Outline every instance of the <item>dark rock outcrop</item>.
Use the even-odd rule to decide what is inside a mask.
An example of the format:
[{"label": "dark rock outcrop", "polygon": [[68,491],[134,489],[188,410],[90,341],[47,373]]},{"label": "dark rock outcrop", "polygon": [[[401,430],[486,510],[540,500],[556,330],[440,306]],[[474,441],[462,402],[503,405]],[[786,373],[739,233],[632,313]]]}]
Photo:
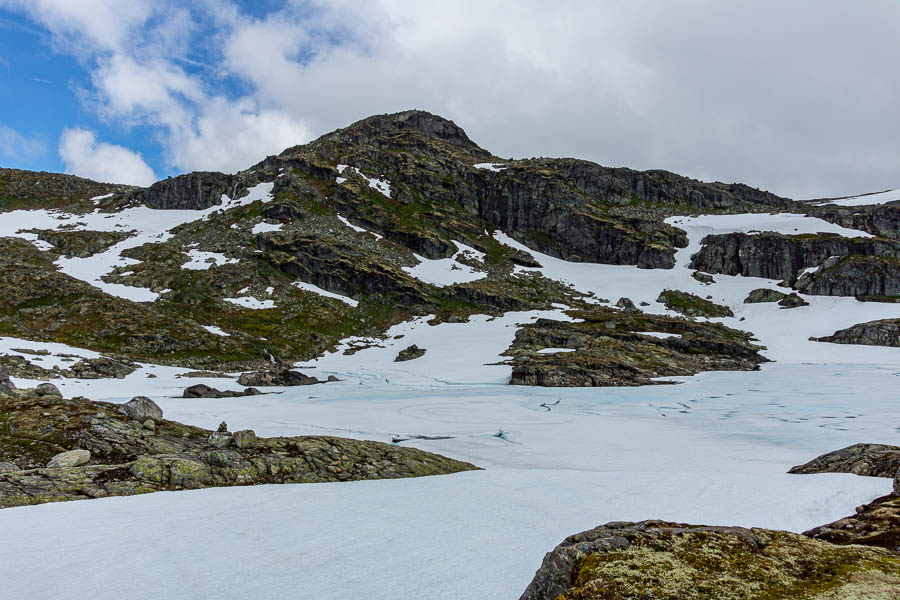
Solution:
[{"label": "dark rock outcrop", "polygon": [[400,351],[394,361],[395,362],[403,362],[419,358],[426,353],[426,349],[420,348],[414,344]]},{"label": "dark rock outcrop", "polygon": [[900,300],[900,259],[891,257],[852,255],[827,258],[817,270],[803,273],[793,284],[793,288],[808,294],[838,296],[853,296],[861,299],[880,300]]},{"label": "dark rock outcrop", "polygon": [[837,473],[851,473],[862,476],[885,477],[893,478],[900,468],[900,446],[860,443],[831,452],[822,455],[805,464],[792,467],[788,472],[792,474]]},{"label": "dark rock outcrop", "polygon": [[298,386],[324,383],[315,377],[308,376],[300,372],[286,369],[273,369],[273,370],[243,373],[238,380],[238,384],[244,386]]},{"label": "dark rock outcrop", "polygon": [[139,198],[146,205],[153,209],[184,210],[201,210],[220,204],[223,193],[231,197],[236,193],[235,187],[238,181],[235,176],[217,172],[194,172],[169,178],[155,183],[141,192]]},{"label": "dark rock outcrop", "polygon": [[249,387],[242,391],[236,391],[228,390],[222,391],[204,384],[196,384],[185,389],[182,398],[220,398],[241,397],[257,395],[262,393],[253,387]]},{"label": "dark rock outcrop", "polygon": [[876,236],[897,240],[900,240],[900,201],[892,203],[847,207],[830,204],[818,205],[807,205],[804,209],[807,215],[819,218],[846,228],[864,231]]},{"label": "dark rock outcrop", "polygon": [[717,234],[704,237],[700,251],[693,255],[690,266],[707,272],[782,280],[792,284],[805,269],[822,265],[831,257],[844,257],[853,255],[900,259],[900,243],[890,240],[874,238],[846,238],[836,234],[821,233],[817,234],[787,235],[776,233],[748,234],[744,233]]},{"label": "dark rock outcrop", "polygon": [[814,341],[847,344],[855,344],[900,347],[900,319],[885,319],[856,324],[848,328],[836,331],[833,335],[814,338],[810,338]]},{"label": "dark rock outcrop", "polygon": [[[140,494],[156,491],[259,484],[320,482],[411,477],[452,473],[474,469],[473,465],[419,450],[376,442],[327,437],[296,437],[258,438],[250,432],[213,432],[160,418],[151,429],[121,413],[118,405],[81,398],[72,399],[25,397],[0,399],[0,461],[13,463],[16,469],[0,471],[0,508],[60,501]],[[51,457],[74,450],[79,462],[88,457],[87,464],[44,467]],[[227,445],[214,443],[215,436],[228,439]]]},{"label": "dark rock outcrop", "polygon": [[890,598],[900,587],[900,558],[883,549],[835,545],[793,533],[753,528],[700,526],[658,521],[614,522],[568,537],[547,555],[520,600],[611,600],[622,599],[735,600],[757,598],[792,600],[823,598]]}]

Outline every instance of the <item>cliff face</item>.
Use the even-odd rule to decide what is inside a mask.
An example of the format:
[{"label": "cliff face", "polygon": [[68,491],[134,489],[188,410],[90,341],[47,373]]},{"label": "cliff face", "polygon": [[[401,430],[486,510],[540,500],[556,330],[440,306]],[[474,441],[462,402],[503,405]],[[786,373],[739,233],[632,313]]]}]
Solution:
[{"label": "cliff face", "polygon": [[868,232],[873,235],[890,239],[900,240],[900,203],[883,204],[851,207],[846,207],[834,205],[822,205],[808,206],[805,210],[809,216],[817,217],[844,227]]},{"label": "cliff face", "polygon": [[[892,240],[873,238],[845,238],[836,234],[786,235],[774,233],[754,234],[733,233],[704,237],[700,251],[692,257],[691,267],[709,272],[784,280],[799,290],[812,294],[862,296],[897,296],[899,283],[897,262],[900,257],[900,244]],[[819,267],[814,273],[802,273],[806,268]]]}]

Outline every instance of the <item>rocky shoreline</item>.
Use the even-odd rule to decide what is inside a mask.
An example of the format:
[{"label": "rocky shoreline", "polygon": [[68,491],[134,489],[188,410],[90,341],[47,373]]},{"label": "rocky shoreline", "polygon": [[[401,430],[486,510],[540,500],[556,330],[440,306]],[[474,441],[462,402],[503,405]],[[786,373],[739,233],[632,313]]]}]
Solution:
[{"label": "rocky shoreline", "polygon": [[81,398],[64,399],[54,387],[19,390],[6,380],[0,387],[0,508],[63,501],[140,494],[158,491],[276,483],[328,482],[413,477],[455,473],[477,468],[473,465],[415,449],[374,442],[322,436],[306,436],[263,438],[248,430],[229,432],[224,422],[216,432],[164,419],[161,409],[147,398],[138,397],[123,406]]}]

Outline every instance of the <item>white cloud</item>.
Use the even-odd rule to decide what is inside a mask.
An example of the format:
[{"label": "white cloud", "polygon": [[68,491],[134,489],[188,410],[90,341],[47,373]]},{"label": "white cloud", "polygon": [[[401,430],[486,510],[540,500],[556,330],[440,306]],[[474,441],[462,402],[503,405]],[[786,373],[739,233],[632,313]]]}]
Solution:
[{"label": "white cloud", "polygon": [[10,128],[0,124],[0,156],[10,159],[19,160],[28,160],[36,158],[45,151],[45,147],[42,141],[36,138],[29,138]]},{"label": "white cloud", "polygon": [[156,181],[156,177],[151,168],[145,163],[140,155],[122,146],[97,141],[93,132],[86,129],[64,129],[59,145],[59,153],[66,167],[66,172],[102,182],[147,186]]},{"label": "white cloud", "polygon": [[263,157],[371,114],[421,108],[455,119],[478,144],[502,156],[576,156],[606,164],[644,169],[661,168],[704,179],[741,181],[791,196],[839,195],[898,186],[900,121],[893,116],[900,101],[900,82],[888,76],[900,51],[900,3],[789,2],[770,0],[725,3],[703,0],[606,3],[571,0],[553,5],[539,0],[458,1],[441,3],[400,0],[291,0],[262,19],[249,16],[229,0],[206,0],[190,4],[87,0],[89,7],[64,0],[0,0],[0,5],[17,7],[51,30],[57,47],[77,55],[91,71],[90,106],[109,122],[155,127],[169,164],[179,169],[242,169]]}]

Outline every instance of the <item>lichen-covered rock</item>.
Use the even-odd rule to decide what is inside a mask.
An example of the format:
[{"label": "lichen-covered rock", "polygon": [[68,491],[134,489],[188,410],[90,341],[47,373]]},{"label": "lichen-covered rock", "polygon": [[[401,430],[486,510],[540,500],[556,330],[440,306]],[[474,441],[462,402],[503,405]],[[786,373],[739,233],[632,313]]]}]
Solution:
[{"label": "lichen-covered rock", "polygon": [[49,396],[62,397],[62,393],[60,391],[55,385],[48,383],[42,383],[35,387],[35,393],[40,396]]},{"label": "lichen-covered rock", "polygon": [[871,503],[858,507],[853,514],[828,524],[817,527],[805,532],[804,535],[835,544],[846,545],[850,544],[881,547],[900,555],[900,494],[893,494],[875,499]]},{"label": "lichen-covered rock", "polygon": [[239,448],[254,448],[258,446],[258,438],[253,430],[240,430],[233,433],[234,444]]},{"label": "lichen-covered rock", "polygon": [[3,461],[0,464],[0,473],[6,473],[20,470],[18,466],[15,463]]},{"label": "lichen-covered rock", "polygon": [[900,347],[900,319],[884,319],[857,324],[845,329],[839,330],[832,335],[815,338],[810,338],[814,341],[847,344],[855,344]]},{"label": "lichen-covered rock", "polygon": [[[139,494],[163,490],[272,483],[297,483],[409,477],[453,473],[476,468],[474,466],[423,451],[374,442],[325,437],[258,438],[248,430],[229,435],[226,425],[214,432],[163,419],[156,421],[153,432],[119,411],[119,405],[85,399],[63,399],[52,397],[0,398],[0,461],[16,463],[17,470],[0,473],[0,508],[57,501]],[[91,464],[50,469],[44,466],[52,456],[75,449],[82,457],[89,451]],[[210,444],[210,436],[229,440],[223,448]]]},{"label": "lichen-covered rock", "polygon": [[426,353],[426,349],[420,348],[417,345],[413,344],[400,351],[394,361],[395,362],[401,362],[413,360],[421,357]]},{"label": "lichen-covered rock", "polygon": [[817,457],[805,464],[792,467],[787,473],[794,474],[839,473],[851,473],[862,476],[884,477],[893,478],[900,467],[900,446],[895,446],[878,444],[860,443],[827,453]]},{"label": "lichen-covered rock", "polygon": [[80,466],[88,463],[91,458],[91,454],[88,450],[80,449],[76,449],[56,454],[47,464],[47,468],[63,468]]},{"label": "lichen-covered rock", "polygon": [[158,420],[163,418],[163,410],[154,402],[150,399],[144,396],[137,396],[120,406],[119,411],[135,420],[143,422],[148,419]]},{"label": "lichen-covered rock", "polygon": [[661,292],[656,301],[664,304],[668,310],[669,309],[691,317],[732,317],[735,315],[730,308],[716,304],[710,301],[690,293],[677,290],[667,290]]},{"label": "lichen-covered rock", "polygon": [[634,312],[638,311],[637,307],[636,307],[631,299],[626,297],[620,297],[616,304],[616,307],[620,308],[627,312]]},{"label": "lichen-covered rock", "polygon": [[900,585],[900,557],[882,549],[853,546],[838,546],[793,533],[754,528],[698,526],[658,521],[614,522],[569,537],[548,554],[520,600],[616,600],[629,598],[644,600],[760,600],[769,598],[782,600],[895,599]]}]

